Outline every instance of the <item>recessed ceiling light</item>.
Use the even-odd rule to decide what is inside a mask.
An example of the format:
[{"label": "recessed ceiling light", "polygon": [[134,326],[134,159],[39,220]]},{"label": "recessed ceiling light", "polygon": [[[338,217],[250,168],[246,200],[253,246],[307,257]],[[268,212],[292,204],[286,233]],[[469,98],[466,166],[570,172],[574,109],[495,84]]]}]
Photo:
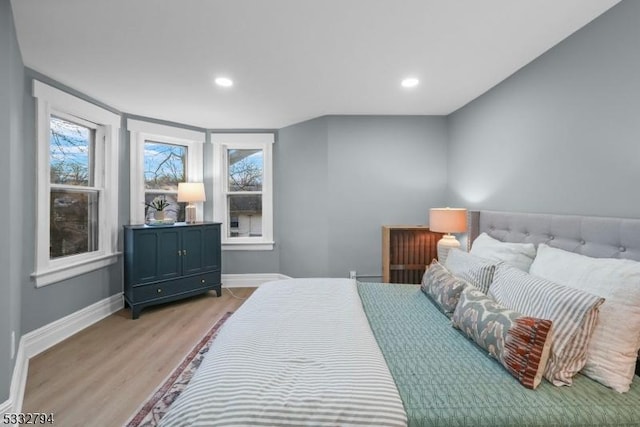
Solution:
[{"label": "recessed ceiling light", "polygon": [[405,78],[401,83],[402,87],[409,88],[411,88],[416,86],[419,84],[419,80],[416,78]]},{"label": "recessed ceiling light", "polygon": [[233,81],[231,79],[224,77],[218,77],[215,79],[215,83],[219,86],[225,87],[229,87],[233,85]]}]

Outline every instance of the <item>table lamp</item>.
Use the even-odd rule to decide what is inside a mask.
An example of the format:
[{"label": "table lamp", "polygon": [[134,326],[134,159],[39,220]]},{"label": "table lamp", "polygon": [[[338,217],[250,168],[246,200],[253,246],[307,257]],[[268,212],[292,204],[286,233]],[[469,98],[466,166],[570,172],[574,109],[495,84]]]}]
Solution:
[{"label": "table lamp", "polygon": [[464,233],[467,229],[467,210],[462,208],[450,208],[434,208],[430,209],[429,218],[429,229],[435,232],[446,233],[437,244],[438,259],[441,264],[445,263],[448,253],[451,248],[460,248],[460,242],[450,233]]},{"label": "table lamp", "polygon": [[196,223],[196,206],[192,203],[206,201],[205,191],[203,183],[187,182],[182,183],[178,183],[178,195],[177,202],[184,202],[188,203],[185,210],[185,223]]}]

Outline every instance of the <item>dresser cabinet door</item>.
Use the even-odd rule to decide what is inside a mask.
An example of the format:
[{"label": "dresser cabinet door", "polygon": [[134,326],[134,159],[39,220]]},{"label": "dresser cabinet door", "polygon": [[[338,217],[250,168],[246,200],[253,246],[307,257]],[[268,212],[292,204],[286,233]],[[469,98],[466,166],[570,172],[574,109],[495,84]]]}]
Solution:
[{"label": "dresser cabinet door", "polygon": [[197,273],[203,270],[203,243],[204,245],[203,227],[193,227],[182,230],[182,246],[183,254],[182,258],[183,264],[183,274],[192,274]]},{"label": "dresser cabinet door", "polygon": [[158,230],[158,246],[157,250],[158,256],[158,271],[159,279],[168,279],[177,277],[181,275],[182,261],[184,258],[181,251],[181,245],[180,230],[176,228],[163,228]]},{"label": "dresser cabinet door", "polygon": [[129,283],[144,283],[159,280],[159,271],[158,266],[159,256],[158,252],[159,246],[159,236],[156,230],[136,230],[133,234],[132,242],[133,248],[127,255],[133,259],[128,263],[130,267],[129,272],[130,276]]},{"label": "dresser cabinet door", "polygon": [[182,239],[183,256],[182,258],[183,274],[193,274],[205,271],[219,270],[221,262],[220,239],[220,226],[218,224],[191,228],[183,230]]},{"label": "dresser cabinet door", "polygon": [[221,243],[220,224],[215,224],[213,225],[209,225],[203,228],[204,237],[203,264],[203,269],[208,271],[221,269]]}]

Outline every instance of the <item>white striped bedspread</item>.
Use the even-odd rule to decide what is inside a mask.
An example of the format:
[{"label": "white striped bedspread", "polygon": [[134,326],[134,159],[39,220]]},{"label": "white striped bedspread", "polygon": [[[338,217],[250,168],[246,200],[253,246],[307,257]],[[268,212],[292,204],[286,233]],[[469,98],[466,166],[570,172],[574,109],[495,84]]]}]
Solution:
[{"label": "white striped bedspread", "polygon": [[393,379],[371,330],[358,293],[355,279],[291,279],[264,284],[226,321],[192,380],[161,421],[162,426],[406,426],[407,420],[403,405]]}]

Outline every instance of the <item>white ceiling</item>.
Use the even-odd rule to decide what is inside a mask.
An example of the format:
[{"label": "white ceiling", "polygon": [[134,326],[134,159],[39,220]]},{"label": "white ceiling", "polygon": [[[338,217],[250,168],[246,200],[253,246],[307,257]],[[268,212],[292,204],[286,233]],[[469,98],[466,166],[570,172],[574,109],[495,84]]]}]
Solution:
[{"label": "white ceiling", "polygon": [[[12,0],[19,44],[25,65],[124,112],[208,128],[278,128],[326,114],[374,114],[445,115],[465,105],[616,4],[617,0],[171,0]],[[213,85],[215,76],[226,75],[236,82],[230,89]],[[400,88],[400,80],[408,75],[421,79],[415,89]]]}]

